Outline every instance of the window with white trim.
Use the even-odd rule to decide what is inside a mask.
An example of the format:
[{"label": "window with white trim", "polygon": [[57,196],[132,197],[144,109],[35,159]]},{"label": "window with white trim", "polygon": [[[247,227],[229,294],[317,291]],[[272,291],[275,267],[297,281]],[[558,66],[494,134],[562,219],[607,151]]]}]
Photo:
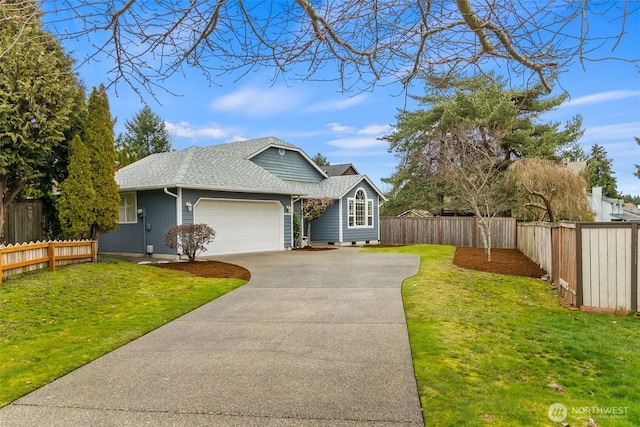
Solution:
[{"label": "window with white trim", "polygon": [[373,200],[367,198],[366,192],[360,187],[355,193],[353,198],[348,198],[348,228],[356,228],[361,227],[368,228],[373,227],[373,221],[374,209]]},{"label": "window with white trim", "polygon": [[119,216],[118,223],[136,223],[137,221],[136,194],[135,191],[130,193],[121,193],[120,196],[119,212]]}]

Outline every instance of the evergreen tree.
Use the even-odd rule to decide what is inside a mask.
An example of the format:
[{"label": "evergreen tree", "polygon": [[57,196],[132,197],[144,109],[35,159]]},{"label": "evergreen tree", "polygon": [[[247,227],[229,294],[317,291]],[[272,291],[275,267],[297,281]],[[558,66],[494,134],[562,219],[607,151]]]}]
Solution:
[{"label": "evergreen tree", "polygon": [[57,203],[58,216],[65,239],[79,239],[87,237],[96,219],[96,214],[93,208],[96,202],[96,193],[92,186],[91,173],[91,160],[88,148],[82,141],[79,135],[76,135],[71,142],[69,150],[68,178],[60,184],[60,197]]},{"label": "evergreen tree", "polygon": [[607,153],[603,146],[596,144],[592,146],[590,154],[587,160],[587,164],[582,174],[586,181],[589,190],[594,187],[602,187],[602,193],[604,197],[618,198],[617,182],[612,169],[612,160],[607,158]]},{"label": "evergreen tree", "polygon": [[[468,129],[475,128],[478,138],[490,141],[489,135],[498,132],[503,135],[500,142],[501,169],[505,170],[509,163],[524,156],[557,160],[582,134],[580,116],[576,116],[562,128],[558,122],[542,123],[539,116],[561,104],[566,98],[566,94],[555,97],[546,97],[544,88],[540,85],[525,89],[507,89],[505,81],[492,74],[457,79],[433,77],[426,78],[427,95],[413,97],[423,108],[413,111],[401,111],[397,116],[397,123],[393,133],[382,138],[390,143],[389,151],[394,152],[399,159],[399,163],[393,175],[383,181],[392,185],[392,189],[388,195],[390,199],[401,198],[402,209],[419,208],[437,212],[449,194],[447,185],[433,179],[442,163],[442,156],[448,156],[439,137],[462,125]],[[419,189],[431,190],[425,193]]]},{"label": "evergreen tree", "polygon": [[171,151],[172,147],[170,135],[165,126],[164,121],[147,106],[144,106],[134,117],[132,120],[125,120],[126,133],[118,136],[117,141],[117,159],[121,166],[125,166],[143,158],[151,154]]},{"label": "evergreen tree", "polygon": [[87,107],[87,116],[84,139],[89,149],[91,160],[91,182],[96,195],[94,206],[95,221],[92,227],[92,238],[98,241],[100,233],[111,231],[117,227],[120,200],[117,184],[114,177],[116,157],[113,130],[114,121],[111,116],[110,109],[105,87],[101,84],[98,89],[94,87],[89,97]]},{"label": "evergreen tree", "polygon": [[322,166],[326,166],[330,165],[330,164],[326,157],[321,154],[322,153],[317,153],[312,159],[313,162],[317,164],[315,165]]},{"label": "evergreen tree", "polygon": [[[51,155],[65,139],[65,130],[69,128],[77,93],[76,78],[72,71],[72,60],[67,56],[58,40],[47,32],[43,31],[40,19],[41,14],[34,2],[10,2],[0,2],[0,58],[0,234],[3,229],[5,217],[5,207],[15,199],[27,185],[40,181],[49,186],[47,172],[52,168]],[[20,35],[20,40],[16,42],[16,35]]]}]

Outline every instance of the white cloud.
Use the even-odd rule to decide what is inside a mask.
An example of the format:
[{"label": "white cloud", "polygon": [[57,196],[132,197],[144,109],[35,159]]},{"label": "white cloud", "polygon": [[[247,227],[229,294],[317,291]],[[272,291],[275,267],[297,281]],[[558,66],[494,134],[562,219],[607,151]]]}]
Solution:
[{"label": "white cloud", "polygon": [[378,140],[373,137],[354,137],[350,138],[342,138],[333,140],[328,142],[327,144],[333,146],[338,147],[342,149],[346,149],[350,150],[355,149],[363,149],[378,148],[384,146],[386,146],[387,142]]},{"label": "white cloud", "polygon": [[366,101],[367,97],[366,95],[361,94],[352,97],[328,101],[322,102],[317,103],[309,106],[308,111],[313,112],[333,111],[337,111],[347,109],[362,103]]},{"label": "white cloud", "polygon": [[[352,149],[340,149],[342,150],[337,150],[327,153],[327,157],[332,158],[343,158],[345,162],[352,162],[351,158],[360,157],[365,157],[384,156],[389,154],[385,150],[375,149],[362,150]],[[369,173],[365,171],[360,171],[360,172],[368,175]]]},{"label": "white cloud", "polygon": [[306,94],[302,91],[282,86],[278,87],[272,87],[264,89],[251,86],[246,86],[234,92],[214,99],[209,106],[216,111],[238,113],[255,117],[269,117],[277,115],[287,111],[296,109],[305,102]]},{"label": "white cloud", "polygon": [[165,121],[165,127],[170,134],[178,137],[195,139],[206,138],[215,138],[217,139],[224,138],[226,135],[224,131],[218,127],[209,127],[199,128],[195,127],[189,123],[184,121],[177,124],[175,124]]},{"label": "white cloud", "polygon": [[358,131],[358,134],[365,135],[380,135],[387,134],[391,130],[391,126],[389,125],[370,125]]},{"label": "white cloud", "polygon": [[613,125],[609,125],[592,127],[586,129],[584,134],[580,141],[583,143],[592,141],[601,145],[610,141],[615,140],[624,139],[633,142],[635,137],[640,130],[640,122],[630,122],[626,123],[621,123]]},{"label": "white cloud", "polygon": [[354,129],[351,127],[339,124],[340,123],[330,123],[326,125],[332,132],[345,134],[343,133],[353,133]]},{"label": "white cloud", "polygon": [[559,107],[572,107],[584,105],[591,105],[595,104],[640,96],[640,91],[636,90],[617,90],[613,91],[610,91],[574,98]]}]

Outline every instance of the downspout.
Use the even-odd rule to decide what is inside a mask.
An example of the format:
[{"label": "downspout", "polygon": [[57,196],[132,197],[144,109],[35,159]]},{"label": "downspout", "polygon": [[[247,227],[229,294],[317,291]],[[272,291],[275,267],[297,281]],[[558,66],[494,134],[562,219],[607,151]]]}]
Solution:
[{"label": "downspout", "polygon": [[339,200],[339,221],[338,219],[339,225],[339,244],[342,245],[344,241],[344,228],[343,230],[344,225],[343,216],[343,199],[342,196]]},{"label": "downspout", "polygon": [[164,193],[175,198],[176,200],[176,225],[182,225],[182,215],[181,204],[182,194],[181,188],[178,188],[178,193],[176,194],[170,192],[167,187],[163,188]]},{"label": "downspout", "polygon": [[[176,200],[176,225],[182,225],[182,209],[181,211],[182,189],[177,187],[177,194],[171,193],[166,186],[163,189],[164,193],[175,198]],[[177,257],[178,261],[181,256],[178,252]]]},{"label": "downspout", "polygon": [[[295,212],[295,203],[301,200],[303,196],[294,196],[296,197],[292,197],[292,207],[291,224],[292,229],[293,227],[293,215]],[[301,214],[299,218],[300,226],[300,241],[299,243],[301,244],[303,236],[304,236],[304,219]],[[294,248],[296,245],[295,239],[292,234],[293,246]]]}]

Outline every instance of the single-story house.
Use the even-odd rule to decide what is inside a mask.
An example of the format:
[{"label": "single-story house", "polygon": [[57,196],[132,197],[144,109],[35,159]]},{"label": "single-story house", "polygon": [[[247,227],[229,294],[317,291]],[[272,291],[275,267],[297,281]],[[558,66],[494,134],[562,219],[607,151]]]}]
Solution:
[{"label": "single-story house", "polygon": [[329,176],[300,148],[273,137],[268,137],[205,147],[193,147],[180,151],[153,154],[117,171],[115,177],[120,189],[119,225],[116,230],[101,235],[99,246],[100,252],[148,253],[156,255],[175,256],[177,252],[163,244],[163,234],[173,225],[205,223],[216,231],[215,239],[207,248],[206,255],[282,250],[294,247],[294,212],[298,215],[302,232],[306,232],[306,225],[300,215],[301,202],[307,199],[329,198],[335,201],[320,217],[313,221],[311,235],[306,239],[315,244],[343,245],[370,244],[379,243],[379,208],[385,197],[366,175],[351,175]]}]

